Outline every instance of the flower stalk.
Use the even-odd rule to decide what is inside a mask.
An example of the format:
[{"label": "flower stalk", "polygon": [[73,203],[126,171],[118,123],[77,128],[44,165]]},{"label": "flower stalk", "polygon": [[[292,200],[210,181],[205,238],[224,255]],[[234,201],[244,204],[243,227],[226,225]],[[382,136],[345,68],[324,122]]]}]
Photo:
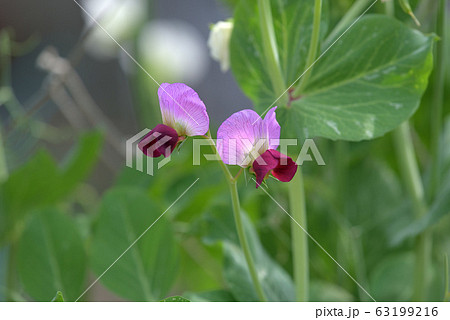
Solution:
[{"label": "flower stalk", "polygon": [[233,212],[238,235],[239,239],[249,270],[256,292],[260,301],[267,301],[261,284],[259,280],[257,272],[250,249],[248,241],[246,236],[244,227],[242,221],[240,206],[239,197],[237,187],[237,182],[234,180],[230,180],[228,183],[232,200]]},{"label": "flower stalk", "polygon": [[[409,122],[407,121],[394,131],[395,144],[398,155],[398,158],[404,182],[411,200],[416,219],[424,216],[427,212],[427,206],[423,186],[421,179],[417,162],[415,156],[410,130]],[[431,239],[429,233],[425,231],[416,238],[415,249],[415,263],[413,301],[423,301],[426,288],[426,278],[431,249]]]},{"label": "flower stalk", "polygon": [[431,117],[433,120],[433,124],[431,127],[431,145],[432,163],[430,183],[430,190],[429,195],[431,200],[433,198],[440,184],[441,159],[440,144],[440,138],[442,127],[442,115],[444,92],[445,62],[444,63],[446,48],[446,31],[445,27],[446,19],[446,13],[445,0],[441,0],[438,12],[436,33],[440,36],[440,40],[436,45],[436,53],[434,75],[434,84],[432,90]]},{"label": "flower stalk", "polygon": [[5,153],[3,144],[1,132],[0,133],[0,183],[1,183],[7,179],[8,175],[8,170],[7,166]]},{"label": "flower stalk", "polygon": [[261,284],[259,280],[257,272],[245,231],[242,220],[239,197],[237,186],[237,179],[243,170],[241,169],[234,178],[225,163],[221,159],[214,142],[211,138],[208,131],[208,133],[205,137],[213,149],[218,159],[218,161],[225,176],[229,187],[232,203],[232,207],[238,236],[240,243],[249,271],[254,287],[260,301],[263,302],[267,301]]},{"label": "flower stalk", "polygon": [[[416,218],[419,219],[427,213],[428,209],[426,201],[424,189],[414,151],[414,146],[412,140],[409,121],[407,120],[394,130],[394,140],[401,173],[411,201]],[[428,265],[431,258],[431,238],[429,233],[426,231],[417,236],[415,240],[415,258],[414,281],[412,301],[423,301],[425,297],[427,276]],[[385,6],[387,16],[395,17],[395,8],[392,1],[386,1]]]},{"label": "flower stalk", "polygon": [[[309,256],[307,238],[305,231],[307,230],[307,220],[304,187],[303,177],[300,167],[297,174],[288,186],[289,192],[289,200],[291,213],[295,221],[301,225],[305,230],[301,230],[294,221],[291,222],[293,267],[294,279],[296,291],[296,297],[298,301],[309,301]],[[316,58],[319,46],[320,32],[320,27],[322,8],[322,0],[315,0],[314,7],[313,27],[311,37],[311,41],[305,68],[309,68],[314,62]],[[308,70],[301,79],[297,87],[294,92],[293,96],[299,96],[308,80],[311,70]]]},{"label": "flower stalk", "polygon": [[[297,302],[298,301],[309,301],[309,264],[308,241],[306,233],[292,220],[291,227],[292,250],[293,258],[293,268]],[[299,167],[296,175],[290,183],[288,184],[290,209],[293,219],[306,230],[307,228],[307,221],[305,200],[304,185],[302,171]]]}]

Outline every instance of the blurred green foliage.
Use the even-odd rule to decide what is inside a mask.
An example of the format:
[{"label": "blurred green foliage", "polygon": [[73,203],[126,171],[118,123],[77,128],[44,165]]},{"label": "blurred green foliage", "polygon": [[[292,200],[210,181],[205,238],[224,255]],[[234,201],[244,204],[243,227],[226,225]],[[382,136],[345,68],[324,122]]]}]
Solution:
[{"label": "blurred green foliage", "polygon": [[[102,133],[83,133],[64,161],[57,160],[44,150],[38,151],[22,165],[18,165],[0,181],[0,300],[62,301],[60,290],[67,301],[74,301],[99,275],[101,284],[123,299],[139,301],[158,301],[169,295],[180,295],[162,301],[248,301],[257,299],[237,240],[227,188],[217,164],[203,159],[200,167],[192,165],[192,140],[187,141],[179,152],[174,152],[171,162],[150,176],[129,167],[114,173],[116,180],[97,202],[95,184],[89,179],[102,151]],[[429,212],[423,219],[414,220],[410,202],[405,194],[389,134],[370,141],[354,142],[333,142],[320,138],[315,140],[327,165],[322,167],[309,163],[304,164],[309,233],[378,301],[404,301],[411,298],[414,236],[425,229],[433,232],[432,267],[429,271],[427,300],[448,300],[448,269],[444,270],[444,254],[450,254],[450,196],[450,152],[450,120],[447,120],[441,143],[442,167],[442,184]],[[434,37],[408,29],[409,16],[396,9],[396,16],[403,24],[390,18],[374,16],[362,20],[331,54],[317,65],[317,74],[311,76],[310,92],[319,91],[325,83],[329,89],[307,108],[301,100],[288,111],[279,109],[283,134],[303,135],[298,128],[310,128],[312,134],[338,139],[333,128],[319,125],[325,118],[334,122],[349,141],[369,138],[349,122],[364,121],[368,116],[361,111],[368,104],[367,99],[382,103],[395,98],[404,105],[402,113],[390,112],[375,105],[375,123],[381,127],[373,136],[382,135],[413,114],[423,93],[431,66],[431,43]],[[266,295],[272,300],[294,301],[290,239],[290,220],[270,198],[255,188],[248,175],[241,175],[239,189],[246,228]],[[247,19],[254,8],[245,0],[240,11],[236,1],[228,1],[235,10],[236,31],[233,36],[231,53],[235,75],[242,89],[262,112],[275,98],[262,61],[258,58],[261,48],[247,40],[258,19]],[[310,241],[311,301],[367,301],[368,297],[323,251]],[[287,83],[299,76],[304,69],[304,60],[312,18],[306,15],[300,20],[302,1],[280,1],[290,7],[289,12],[279,11],[275,18],[283,60],[283,68]],[[425,184],[430,172],[430,128],[433,124],[430,114],[431,90],[425,90],[419,110],[413,118],[415,142]],[[323,23],[330,31],[354,1],[330,1],[329,17]],[[268,191],[283,207],[288,208],[285,186],[273,180],[268,180]],[[416,16],[433,31],[434,11],[421,10]],[[348,75],[381,76],[382,82],[364,82]],[[150,96],[136,98],[136,108],[149,108]],[[198,182],[166,212],[164,211],[198,178]],[[447,98],[450,91],[450,73],[447,67],[445,93]],[[353,104],[350,114],[332,105]],[[406,43],[401,52],[393,52],[396,41]],[[445,98],[444,115],[450,114],[450,100]],[[147,87],[147,81],[137,77],[136,86]],[[385,9],[379,3],[370,12],[379,13]],[[79,195],[91,196],[90,200],[80,204]],[[89,290],[82,300],[95,299]],[[367,32],[372,36],[358,48]],[[140,239],[125,254],[120,256],[136,239]],[[301,115],[293,126],[293,112]],[[410,1],[414,10],[420,1]],[[340,62],[335,65],[328,60],[333,58]],[[398,70],[388,70],[391,64]],[[334,119],[344,113],[344,119]],[[430,87],[435,80],[430,76]]]},{"label": "blurred green foliage", "polygon": [[[99,216],[94,227],[94,233],[92,241],[92,268],[98,277],[106,270],[109,271],[100,279],[106,286],[123,297],[133,301],[150,301],[162,299],[168,292],[177,273],[179,256],[172,227],[163,215],[163,209],[148,199],[147,195],[141,190],[130,187],[123,187],[111,190],[103,197],[99,212]],[[119,258],[112,268],[108,267]]]},{"label": "blurred green foliage", "polygon": [[75,300],[82,293],[87,267],[87,262],[85,248],[78,229],[73,219],[54,209],[46,209],[34,214],[28,220],[18,245],[17,261],[19,274],[26,291],[32,298],[38,301],[50,301],[56,291],[61,290],[69,301]]}]

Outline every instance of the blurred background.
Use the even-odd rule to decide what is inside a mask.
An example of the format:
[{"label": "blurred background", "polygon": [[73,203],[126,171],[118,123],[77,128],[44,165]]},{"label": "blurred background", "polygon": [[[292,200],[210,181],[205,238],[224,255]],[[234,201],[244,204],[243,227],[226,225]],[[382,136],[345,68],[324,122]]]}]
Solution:
[{"label": "blurred background", "polygon": [[[4,141],[6,151],[6,161],[11,171],[20,166],[39,149],[43,147],[50,149],[55,158],[61,158],[71,148],[79,133],[94,128],[104,128],[107,136],[101,163],[97,165],[89,180],[99,193],[111,186],[124,165],[125,141],[144,128],[151,128],[161,121],[158,102],[156,94],[158,86],[151,77],[159,83],[168,82],[184,82],[196,90],[207,106],[211,121],[211,128],[217,129],[221,122],[234,112],[246,107],[251,107],[250,102],[239,89],[230,72],[221,72],[220,65],[211,59],[207,43],[211,23],[230,18],[230,9],[225,2],[205,0],[194,1],[110,0],[79,0],[78,5],[74,1],[46,0],[41,1],[27,0],[12,1],[0,0],[0,28],[2,32],[2,88],[12,88],[13,99],[3,90],[0,112],[2,127],[6,133]],[[76,69],[70,71],[74,78],[66,92],[61,94],[54,89],[59,70],[53,70],[57,58],[68,59]],[[98,21],[142,67],[138,66],[93,20]],[[99,300],[115,299],[104,292],[99,294]],[[84,104],[88,110],[79,115],[79,104]],[[52,52],[47,57],[49,61],[45,62],[45,52]]]},{"label": "blurred background", "polygon": [[[63,96],[55,100],[67,102],[67,106],[58,105],[53,97],[47,94],[50,69],[38,65],[38,58],[46,49],[65,59],[72,56],[78,78],[84,88],[74,89],[86,93],[102,115],[101,119],[92,119],[97,127],[105,124],[97,121],[107,120],[112,123],[116,134],[120,136],[120,148],[124,148],[125,140],[146,127],[150,128],[161,120],[156,97],[157,85],[104,31],[93,22],[94,17],[143,67],[158,82],[184,82],[195,89],[208,107],[213,129],[217,129],[219,124],[235,111],[252,105],[238,88],[230,72],[221,73],[219,64],[212,61],[207,45],[210,25],[220,20],[227,20],[231,15],[230,10],[225,3],[218,1],[159,1],[137,0],[114,1],[110,0],[82,0],[78,2],[87,12],[83,11],[74,1],[47,0],[43,1],[13,1],[1,0],[0,27],[4,32],[8,31],[12,41],[10,65],[6,61],[2,66],[3,75],[9,68],[9,80],[18,105],[11,106],[18,115],[21,107],[28,111],[33,110],[33,117],[45,122],[55,130],[74,125],[81,127],[88,125],[68,111],[70,115],[64,115],[63,109],[70,109],[70,103]],[[8,162],[19,165],[41,141],[36,135],[45,134],[43,127],[28,133],[31,128],[27,126],[7,134],[15,137],[6,141],[14,144],[15,155]],[[123,165],[123,159],[112,157],[107,162],[116,170]],[[106,186],[111,183],[112,176],[105,171],[98,179]],[[11,115],[2,107],[2,123],[11,123]],[[57,140],[63,137],[49,133],[45,140]]]},{"label": "blurred background", "polygon": [[[108,199],[102,198],[107,190],[118,188],[138,188],[148,198],[155,214],[162,212],[198,177],[202,177],[195,192],[178,203],[166,219],[172,223],[161,237],[152,236],[160,250],[173,252],[175,258],[163,256],[179,267],[177,271],[163,270],[159,277],[168,279],[154,301],[169,295],[182,294],[194,300],[239,300],[231,280],[221,267],[231,262],[217,243],[226,238],[232,243],[236,240],[225,181],[216,178],[221,174],[215,164],[204,163],[200,169],[191,165],[191,147],[188,143],[169,165],[152,177],[125,167],[125,141],[145,128],[151,128],[161,121],[155,82],[183,82],[196,90],[208,108],[213,136],[221,122],[238,110],[252,107],[251,102],[240,90],[230,71],[222,72],[219,64],[211,58],[207,43],[211,24],[230,18],[236,1],[185,0],[0,0],[0,140],[10,177],[0,189],[0,234],[6,234],[0,241],[0,300],[50,300],[58,287],[52,278],[36,281],[40,260],[30,253],[41,250],[32,235],[34,226],[28,217],[34,212],[50,205],[72,221],[83,242],[79,259],[71,258],[66,261],[67,270],[83,269],[66,294],[73,301],[117,255],[94,245],[103,232],[98,221],[107,221]],[[412,291],[413,257],[413,239],[394,240],[398,230],[408,225],[412,218],[401,183],[390,136],[358,143],[335,143],[322,139],[316,140],[327,167],[305,165],[310,233],[379,300],[409,300]],[[291,274],[290,239],[290,223],[270,199],[243,182],[240,190],[243,208],[255,224],[261,239],[261,246],[285,274]],[[317,301],[367,301],[368,297],[321,251],[310,243],[312,284],[311,299]],[[448,279],[443,252],[450,253],[449,218],[448,214],[435,226],[433,260],[429,275],[428,300],[440,300]],[[146,300],[131,289],[119,287],[130,281],[123,272],[114,274],[94,286],[84,299],[95,301]],[[430,115],[422,106],[413,120],[420,166],[426,168]],[[423,32],[434,31],[435,4],[418,8]],[[349,0],[336,0],[330,6],[330,29],[353,3]],[[278,185],[271,192],[287,207],[286,190]],[[450,141],[450,121],[447,120],[443,141]],[[371,13],[385,12],[380,3],[372,8]],[[17,250],[17,264],[11,264],[9,258]],[[402,20],[410,19],[397,8],[397,17]],[[446,93],[448,97],[450,74],[446,72]],[[430,91],[424,97],[425,106],[430,100]],[[449,114],[448,98],[443,112]],[[6,287],[17,289],[8,295]],[[104,30],[94,23],[92,18],[98,21]],[[192,292],[210,292],[203,295]]]}]

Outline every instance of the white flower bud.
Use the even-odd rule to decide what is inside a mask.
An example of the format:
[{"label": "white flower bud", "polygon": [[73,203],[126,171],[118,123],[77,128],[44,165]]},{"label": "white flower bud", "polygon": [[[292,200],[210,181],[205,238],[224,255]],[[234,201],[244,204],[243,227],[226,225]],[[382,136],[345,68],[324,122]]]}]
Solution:
[{"label": "white flower bud", "polygon": [[122,45],[126,46],[126,41],[132,39],[134,35],[147,18],[147,4],[146,0],[83,0],[82,4],[87,13],[82,10],[86,28],[90,27],[94,24],[94,28],[88,38],[85,45],[87,51],[96,57],[102,59],[116,57],[120,49],[118,46],[102,28],[96,25],[92,18],[96,19],[101,26],[118,42]]},{"label": "white flower bud", "polygon": [[233,22],[229,21],[220,21],[212,26],[209,36],[208,42],[208,46],[210,49],[210,53],[213,59],[219,62],[221,67],[222,72],[226,72],[230,67],[230,54],[229,45],[232,31],[233,27]]},{"label": "white flower bud", "polygon": [[204,40],[198,30],[190,24],[179,20],[164,20],[156,19],[146,24],[139,35],[138,44],[138,56],[145,68],[149,70],[155,77],[161,81],[168,82],[178,82],[197,83],[203,78],[207,71],[209,63],[208,56],[208,51]]}]

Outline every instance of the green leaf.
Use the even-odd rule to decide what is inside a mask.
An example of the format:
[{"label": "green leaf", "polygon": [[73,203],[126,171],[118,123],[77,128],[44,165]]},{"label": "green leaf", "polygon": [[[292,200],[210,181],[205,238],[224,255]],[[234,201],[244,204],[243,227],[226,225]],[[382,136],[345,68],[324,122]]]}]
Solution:
[{"label": "green leaf", "polygon": [[[161,299],[169,290],[177,274],[179,254],[173,231],[165,216],[160,217],[164,210],[156,206],[147,196],[144,192],[138,189],[126,187],[111,189],[104,197],[101,204],[99,217],[94,236],[92,248],[92,268],[96,274],[100,275],[112,265],[118,259],[116,263],[107,271],[100,281],[112,291],[121,296],[132,301],[153,301]],[[121,256],[131,245],[130,249],[122,256]],[[147,231],[146,230],[154,223],[152,227]],[[144,236],[139,238],[145,232]]]},{"label": "green leaf", "polygon": [[61,196],[69,192],[77,185],[85,179],[90,171],[97,161],[100,153],[103,140],[102,132],[96,132],[86,133],[81,136],[76,147],[68,155],[65,164],[62,169],[61,186],[62,190],[60,192]]},{"label": "green leaf", "polygon": [[[264,56],[257,1],[241,1],[234,12],[234,27],[230,44],[230,56],[232,69],[237,81],[244,92],[261,111],[270,106],[278,97],[280,93],[276,93],[271,81]],[[314,5],[314,1],[308,0],[280,0],[271,2],[271,6],[280,64],[285,83],[289,85],[295,81],[306,68],[306,61],[311,39]],[[322,37],[326,33],[327,25],[327,1],[324,1],[321,28]]]},{"label": "green leaf", "polygon": [[50,301],[57,291],[64,291],[68,301],[73,301],[82,293],[86,272],[86,255],[80,235],[73,220],[61,213],[51,208],[34,214],[28,222],[19,242],[17,259],[19,276],[27,293],[37,301]]},{"label": "green leaf", "polygon": [[412,30],[401,23],[387,16],[372,15],[364,17],[348,30],[314,66],[311,77],[300,99],[293,101],[290,107],[277,109],[277,116],[282,128],[282,138],[304,138],[321,136],[332,139],[356,141],[375,138],[393,129],[412,115],[418,107],[422,95],[427,85],[427,80],[432,68],[432,47],[434,36],[426,36],[416,30]]},{"label": "green leaf", "polygon": [[189,302],[191,301],[183,297],[179,296],[171,296],[173,297],[169,297],[162,300],[159,302]]},{"label": "green leaf", "polygon": [[[265,294],[268,301],[295,301],[295,291],[292,280],[285,270],[274,261],[270,257],[261,247],[260,250],[256,250],[257,246],[260,246],[259,239],[252,239],[259,241],[251,246],[256,266],[257,272]],[[258,300],[243,253],[239,246],[229,242],[223,242],[224,252],[224,277],[226,282],[234,296],[239,301],[258,301]]]},{"label": "green leaf", "polygon": [[101,141],[101,135],[97,132],[82,135],[80,139],[79,143],[74,149],[68,157],[66,164],[63,168],[59,168],[53,158],[44,150],[40,151],[23,166],[17,170],[11,173],[8,179],[5,183],[0,185],[0,241],[6,237],[17,236],[16,226],[25,216],[32,209],[36,209],[57,203],[69,194],[80,182],[84,180],[97,159]]},{"label": "green leaf", "polygon": [[64,302],[64,298],[62,292],[58,291],[57,292],[55,296],[51,301],[52,302]]},{"label": "green leaf", "polygon": [[[209,223],[209,231],[205,238],[205,242],[210,244],[216,241],[221,241],[223,245],[224,257],[224,278],[229,289],[237,301],[258,301],[258,297],[255,291],[242,250],[241,251],[234,225],[233,216],[229,207],[217,207],[213,216],[206,216]],[[243,214],[243,221],[249,244],[263,289],[269,301],[295,301],[295,290],[292,280],[287,272],[275,261],[269,256],[261,244],[256,231],[247,216]]]}]

